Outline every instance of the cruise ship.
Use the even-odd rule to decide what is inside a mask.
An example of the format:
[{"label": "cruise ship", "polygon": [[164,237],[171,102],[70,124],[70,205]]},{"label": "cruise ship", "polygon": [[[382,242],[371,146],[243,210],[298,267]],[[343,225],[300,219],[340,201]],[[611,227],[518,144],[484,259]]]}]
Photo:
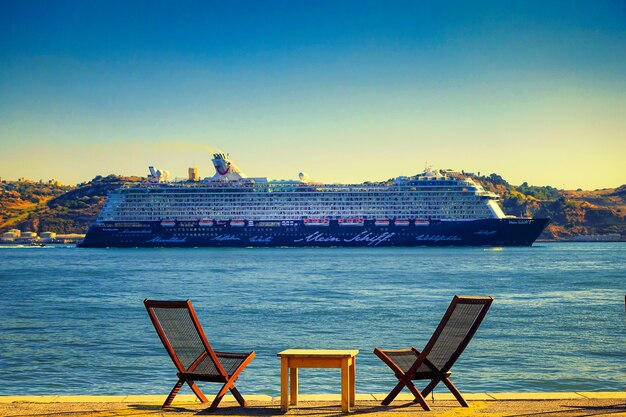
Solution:
[{"label": "cruise ship", "polygon": [[310,181],[301,173],[298,180],[272,180],[246,177],[225,153],[215,153],[212,160],[216,174],[201,181],[184,181],[170,182],[159,172],[150,167],[151,174],[145,183],[123,187],[109,195],[96,222],[90,226],[81,247],[300,247],[305,246],[328,247],[437,246],[531,246],[550,220],[543,218],[524,218],[505,215],[499,205],[497,195],[487,191],[470,177],[458,172],[427,169],[421,174],[409,177],[403,176],[384,182],[368,182],[360,184],[323,184]]}]

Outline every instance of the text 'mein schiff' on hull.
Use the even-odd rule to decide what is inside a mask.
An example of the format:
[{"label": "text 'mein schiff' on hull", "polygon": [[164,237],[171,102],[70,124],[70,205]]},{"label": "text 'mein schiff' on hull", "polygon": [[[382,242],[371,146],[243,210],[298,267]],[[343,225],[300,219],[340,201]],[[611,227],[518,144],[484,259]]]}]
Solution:
[{"label": "text 'mein schiff' on hull", "polygon": [[400,177],[388,182],[337,185],[308,182],[305,175],[294,181],[269,181],[265,178],[248,178],[230,160],[228,155],[217,153],[212,156],[216,174],[201,181],[169,182],[151,168],[147,183],[122,188],[110,194],[96,222],[91,225],[81,247],[178,247],[321,246],[528,246],[533,244],[550,219],[519,218],[505,215],[497,203],[498,195],[484,190],[480,184],[457,172],[429,170],[412,177]]}]

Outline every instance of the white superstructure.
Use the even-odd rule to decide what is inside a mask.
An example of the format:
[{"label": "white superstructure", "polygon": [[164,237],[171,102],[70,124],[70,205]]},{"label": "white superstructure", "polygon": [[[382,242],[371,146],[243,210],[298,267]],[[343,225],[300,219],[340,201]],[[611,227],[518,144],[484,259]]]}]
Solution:
[{"label": "white superstructure", "polygon": [[330,220],[350,218],[370,220],[382,219],[455,220],[469,220],[506,217],[497,203],[498,197],[467,177],[430,170],[413,177],[400,177],[391,182],[344,185],[319,184],[300,181],[269,181],[265,178],[248,178],[223,154],[214,154],[215,175],[202,182],[160,183],[150,183],[124,188],[110,195],[98,219],[98,223],[107,222],[136,222],[169,220],[186,221],[198,221],[203,219],[260,221],[265,220],[298,221],[305,219],[325,219]]}]

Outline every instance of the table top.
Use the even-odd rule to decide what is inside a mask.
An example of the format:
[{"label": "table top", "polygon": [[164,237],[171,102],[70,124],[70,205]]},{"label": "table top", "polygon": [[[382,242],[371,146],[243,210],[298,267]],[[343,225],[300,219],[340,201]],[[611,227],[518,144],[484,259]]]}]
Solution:
[{"label": "table top", "polygon": [[359,350],[336,350],[314,349],[288,349],[278,353],[277,356],[282,357],[305,357],[315,358],[348,357],[355,357],[359,352]]}]

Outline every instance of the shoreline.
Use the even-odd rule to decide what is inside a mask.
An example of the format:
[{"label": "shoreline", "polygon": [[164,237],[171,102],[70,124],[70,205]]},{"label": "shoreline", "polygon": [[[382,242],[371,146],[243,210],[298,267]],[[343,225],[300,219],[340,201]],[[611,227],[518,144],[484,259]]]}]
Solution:
[{"label": "shoreline", "polygon": [[[463,397],[469,401],[507,401],[520,400],[527,401],[550,400],[601,399],[622,399],[626,402],[626,391],[575,391],[525,392],[506,392],[462,393]],[[7,395],[0,394],[0,404],[19,402],[48,403],[66,403],[70,402],[83,403],[91,402],[114,403],[162,403],[168,394],[142,394],[108,395]],[[298,398],[305,402],[318,402],[340,400],[342,395],[325,393],[323,394],[298,394]],[[388,393],[356,393],[356,401],[382,401]],[[273,401],[280,402],[280,396],[274,396],[262,394],[243,394],[246,400],[266,402]],[[428,394],[427,401],[454,401],[454,396],[450,392]],[[178,394],[172,403],[201,403],[194,394]],[[395,402],[409,401],[413,399],[412,394],[404,392],[397,395]],[[223,402],[237,402],[230,393],[223,397]],[[211,390],[204,390],[206,397],[212,400]]]},{"label": "shoreline", "polygon": [[[545,392],[471,393],[463,394],[470,408],[461,407],[449,393],[435,394],[426,398],[432,411],[423,411],[419,405],[412,402],[414,396],[402,392],[390,406],[383,406],[379,403],[387,394],[357,394],[355,406],[350,414],[366,414],[376,416],[436,415],[455,416],[479,414],[485,416],[500,417],[504,415],[535,414],[545,416],[572,417],[598,415],[626,415],[626,392],[617,391],[603,392]],[[200,403],[193,394],[179,394],[168,409],[160,409],[167,394],[151,395],[91,396],[0,396],[0,416],[40,416],[61,415],[65,417],[84,416],[117,416],[130,415],[137,417],[160,415],[193,416],[207,413],[213,396],[211,392],[205,392],[210,403]],[[264,416],[285,415],[280,409],[280,398],[267,395],[244,395],[249,405],[241,408],[231,395],[226,395],[218,408],[210,413],[218,415]],[[298,404],[290,409],[288,414],[327,417],[341,416],[341,394],[300,394]]]}]

